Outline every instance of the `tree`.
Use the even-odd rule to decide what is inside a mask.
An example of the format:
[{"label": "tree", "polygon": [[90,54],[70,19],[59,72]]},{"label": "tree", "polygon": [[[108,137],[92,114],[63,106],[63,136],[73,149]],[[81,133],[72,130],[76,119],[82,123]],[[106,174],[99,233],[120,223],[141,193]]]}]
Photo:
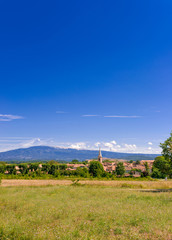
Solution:
[{"label": "tree", "polygon": [[51,167],[52,166],[48,163],[44,163],[46,164],[42,164],[42,170],[44,173],[48,173]]},{"label": "tree", "polygon": [[31,163],[29,167],[30,170],[36,172],[39,167],[39,163]]},{"label": "tree", "polygon": [[80,163],[79,162],[77,159],[73,159],[71,162],[71,163],[76,164]]},{"label": "tree", "polygon": [[9,164],[11,165],[7,165],[6,168],[10,175],[11,174],[16,175],[16,165],[14,164]]},{"label": "tree", "polygon": [[123,164],[123,162],[118,162],[116,168],[116,174],[120,176],[123,176],[125,172],[125,168]]},{"label": "tree", "polygon": [[58,164],[58,162],[54,160],[50,160],[48,163],[51,165]]},{"label": "tree", "polygon": [[67,166],[66,164],[60,164],[59,166],[58,164],[58,169],[62,170],[66,170]]},{"label": "tree", "polygon": [[135,165],[139,165],[140,163],[140,161],[138,160],[136,160]]},{"label": "tree", "polygon": [[6,168],[5,164],[0,164],[0,174],[4,174],[5,170],[6,170]]},{"label": "tree", "polygon": [[104,170],[103,166],[100,162],[96,161],[91,161],[90,165],[89,166],[89,171],[90,175],[92,175],[94,177],[102,177],[104,172]]},{"label": "tree", "polygon": [[162,178],[162,173],[158,170],[160,169],[154,168],[153,167],[153,171],[151,176],[154,178]]},{"label": "tree", "polygon": [[87,168],[83,167],[85,168],[78,167],[75,171],[75,175],[77,176],[84,177],[84,178],[89,177],[89,173]]},{"label": "tree", "polygon": [[150,172],[148,162],[146,162],[144,163],[145,169],[144,173],[143,171],[143,176],[146,177],[150,175]]},{"label": "tree", "polygon": [[28,168],[27,163],[22,163],[24,164],[20,164],[18,165],[19,169],[19,171],[22,172],[20,173],[24,175],[28,173],[29,169]]},{"label": "tree", "polygon": [[129,163],[133,163],[133,160],[129,160]]},{"label": "tree", "polygon": [[[158,177],[156,178],[164,178],[170,174],[170,164],[168,160],[166,160],[164,156],[160,156],[156,157],[154,162],[153,165],[153,170],[152,168],[153,172],[152,175],[154,178],[157,174]],[[159,174],[158,172],[159,170]]]},{"label": "tree", "polygon": [[59,167],[55,164],[52,164],[48,172],[48,174],[54,175],[55,174],[55,170],[59,169],[57,168]]},{"label": "tree", "polygon": [[162,149],[162,154],[167,161],[169,161],[169,162],[172,168],[172,133],[171,131],[170,136],[166,141],[163,142],[165,143],[161,143],[160,146]]}]

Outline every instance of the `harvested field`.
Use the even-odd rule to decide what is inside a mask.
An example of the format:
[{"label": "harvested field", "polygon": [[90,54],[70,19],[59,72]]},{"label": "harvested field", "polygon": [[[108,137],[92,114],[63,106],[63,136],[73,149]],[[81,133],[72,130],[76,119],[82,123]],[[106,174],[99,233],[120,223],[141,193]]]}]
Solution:
[{"label": "harvested field", "polygon": [[[113,181],[91,180],[80,180],[79,182],[80,184],[89,185],[109,186],[110,186],[118,188],[125,188],[144,189],[168,189],[172,188],[172,182],[171,180],[165,181],[166,180],[152,181]],[[13,179],[3,179],[1,184],[3,187],[10,186],[37,186],[56,185],[71,185],[73,181],[69,180],[33,180]]]}]

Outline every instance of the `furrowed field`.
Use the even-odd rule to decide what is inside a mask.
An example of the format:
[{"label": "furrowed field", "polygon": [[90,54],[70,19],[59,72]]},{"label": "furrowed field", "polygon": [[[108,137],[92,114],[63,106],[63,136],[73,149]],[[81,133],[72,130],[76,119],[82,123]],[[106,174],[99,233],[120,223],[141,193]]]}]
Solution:
[{"label": "furrowed field", "polygon": [[157,239],[172,240],[172,192],[145,192],[138,189],[132,189],[128,187],[131,185],[124,185],[120,188],[115,186],[85,185],[79,185],[73,186],[69,185],[43,186],[23,186],[3,187],[3,181],[0,190],[0,239],[29,239],[54,239],[71,240],[76,239],[91,240],[100,239],[104,240],[109,239],[151,239],[149,240]]}]

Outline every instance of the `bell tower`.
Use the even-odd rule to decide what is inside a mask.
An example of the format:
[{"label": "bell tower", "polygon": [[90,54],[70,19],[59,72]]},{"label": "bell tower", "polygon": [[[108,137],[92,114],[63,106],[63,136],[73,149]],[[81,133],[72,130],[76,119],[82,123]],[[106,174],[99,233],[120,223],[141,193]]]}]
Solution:
[{"label": "bell tower", "polygon": [[99,151],[98,160],[102,165],[102,158],[101,149],[99,147]]}]

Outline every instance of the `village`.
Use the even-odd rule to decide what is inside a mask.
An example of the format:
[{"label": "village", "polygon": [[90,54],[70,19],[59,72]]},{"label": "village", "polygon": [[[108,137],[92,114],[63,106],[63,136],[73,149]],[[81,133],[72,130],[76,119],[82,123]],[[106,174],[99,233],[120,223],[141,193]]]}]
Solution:
[{"label": "village", "polygon": [[71,162],[61,164],[56,161],[53,160],[46,163],[31,163],[9,164],[1,164],[0,167],[0,172],[3,174],[7,175],[11,174],[15,175],[28,174],[34,174],[34,173],[38,175],[45,173],[46,174],[51,174],[55,176],[58,176],[58,171],[60,170],[62,175],[68,176],[73,175],[80,170],[84,170],[89,173],[89,168],[91,163],[94,161],[94,162],[98,162],[102,165],[105,172],[108,173],[112,174],[112,175],[116,173],[116,169],[119,163],[121,163],[124,169],[124,172],[123,177],[141,177],[145,176],[144,174],[147,170],[151,175],[154,160],[140,160],[135,161],[131,160],[128,161],[123,159],[115,159],[102,157],[101,149],[99,149],[99,151],[97,159],[87,159],[82,162],[77,161],[79,160],[74,160]]},{"label": "village", "polygon": [[128,177],[132,175],[134,177],[140,177],[141,175],[141,173],[145,172],[146,169],[145,164],[148,167],[150,172],[151,172],[154,160],[149,160],[131,161],[133,160],[128,161],[123,159],[108,159],[104,157],[102,157],[101,150],[100,148],[99,150],[99,154],[97,159],[89,159],[85,161],[87,162],[86,164],[80,163],[68,163],[67,165],[67,169],[65,170],[73,171],[80,167],[81,168],[85,168],[85,167],[89,168],[89,165],[91,161],[98,161],[103,165],[104,171],[111,173],[114,173],[116,169],[118,162],[122,162],[125,169],[125,173],[124,176],[127,177]]}]

